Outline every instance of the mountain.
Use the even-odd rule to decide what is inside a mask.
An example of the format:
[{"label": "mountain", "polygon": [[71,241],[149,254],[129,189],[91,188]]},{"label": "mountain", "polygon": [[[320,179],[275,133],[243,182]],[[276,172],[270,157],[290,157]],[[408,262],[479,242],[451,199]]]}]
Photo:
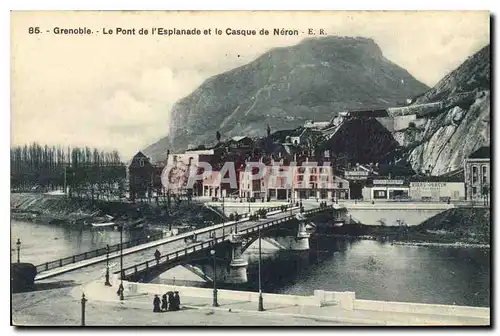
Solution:
[{"label": "mountain", "polygon": [[351,109],[395,106],[400,105],[409,98],[414,97],[426,91],[428,87],[414,78],[405,70],[385,58],[380,48],[371,38],[325,37],[304,40],[295,46],[272,49],[250,63],[208,79],[192,93],[175,104],[172,110],[169,135],[144,150],[145,154],[156,160],[164,159],[167,149],[176,152],[187,148],[191,145],[208,144],[215,144],[215,131],[220,130],[223,140],[236,135],[264,136],[268,123],[273,130],[282,129],[290,129],[303,125],[306,120],[330,120],[340,111]]},{"label": "mountain", "polygon": [[446,76],[434,87],[415,99],[414,104],[421,104],[433,102],[441,102],[442,107],[437,111],[428,117],[416,120],[413,126],[405,130],[406,148],[406,154],[415,172],[430,168],[432,175],[440,175],[463,167],[464,159],[479,147],[490,145],[490,125],[491,121],[490,110],[490,46],[487,45],[465,61],[456,69]]}]

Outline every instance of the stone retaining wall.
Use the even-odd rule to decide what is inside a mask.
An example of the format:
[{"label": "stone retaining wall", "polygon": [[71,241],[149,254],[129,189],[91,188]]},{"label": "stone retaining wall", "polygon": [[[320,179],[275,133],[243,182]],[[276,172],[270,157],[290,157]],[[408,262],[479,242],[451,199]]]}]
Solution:
[{"label": "stone retaining wall", "polygon": [[[142,294],[146,293],[153,294],[158,294],[170,291],[179,291],[183,296],[205,298],[213,298],[213,289],[193,287],[158,284],[134,283],[124,281],[124,286],[126,291],[131,294]],[[319,306],[319,302],[316,297],[312,296],[285,295],[281,294],[274,294],[264,293],[265,301],[270,303],[296,305]],[[236,291],[220,289],[218,291],[218,300],[224,300],[258,302],[259,292]]]},{"label": "stone retaining wall", "polygon": [[[471,317],[489,319],[490,315],[490,308],[444,305],[398,302],[368,300],[356,299],[354,292],[338,292],[319,290],[315,290],[314,295],[306,296],[263,293],[264,301],[270,303],[303,306],[313,306],[318,307],[335,305],[346,310],[360,310],[386,312],[449,316],[466,317]],[[132,294],[160,294],[169,291],[179,291],[181,296],[205,298],[213,298],[213,289],[193,287],[143,283],[135,283],[124,281],[125,292]],[[218,299],[223,300],[258,302],[258,292],[237,291],[218,289]],[[115,283],[120,282],[116,277],[111,280]]]},{"label": "stone retaining wall", "polygon": [[417,303],[397,302],[366,300],[355,299],[354,302],[354,309],[376,311],[416,314],[442,315],[447,316],[455,316],[472,317],[489,319],[490,313],[490,308],[459,306],[447,305],[425,304]]}]

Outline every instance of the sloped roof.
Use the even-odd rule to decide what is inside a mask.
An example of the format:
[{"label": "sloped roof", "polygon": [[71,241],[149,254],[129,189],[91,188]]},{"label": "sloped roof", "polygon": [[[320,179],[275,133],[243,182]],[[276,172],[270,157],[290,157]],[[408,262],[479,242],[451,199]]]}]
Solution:
[{"label": "sloped roof", "polygon": [[144,157],[142,158],[147,158],[147,156],[140,151],[132,158],[139,158]]},{"label": "sloped roof", "polygon": [[472,153],[472,154],[468,157],[472,159],[475,158],[491,158],[491,150],[489,146],[483,146]]},{"label": "sloped roof", "polygon": [[448,173],[438,176],[429,176],[415,175],[410,178],[411,183],[412,182],[461,182],[463,183],[465,178],[463,169],[459,169],[450,173]]},{"label": "sloped roof", "polygon": [[238,142],[242,140],[247,138],[250,139],[252,139],[247,136],[235,136],[230,139],[233,141]]},{"label": "sloped roof", "polygon": [[273,141],[284,141],[287,136],[293,136],[296,132],[296,130],[294,129],[290,130],[290,129],[286,130],[278,130],[271,134],[270,137]]}]

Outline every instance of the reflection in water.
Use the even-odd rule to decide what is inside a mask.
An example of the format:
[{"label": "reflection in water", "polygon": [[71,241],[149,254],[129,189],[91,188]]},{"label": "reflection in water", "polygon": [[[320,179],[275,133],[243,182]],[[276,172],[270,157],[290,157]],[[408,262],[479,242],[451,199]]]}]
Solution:
[{"label": "reflection in water", "polygon": [[[477,306],[489,306],[490,286],[490,251],[486,249],[429,247],[418,247],[399,245],[394,245],[372,241],[340,239],[328,236],[320,236],[318,242],[317,237],[311,237],[309,253],[300,253],[289,251],[279,251],[272,255],[265,254],[262,269],[264,292],[305,295],[312,295],[315,289],[338,291],[354,291],[357,297],[363,299]],[[254,256],[250,256],[247,290],[258,290],[258,267]]]}]

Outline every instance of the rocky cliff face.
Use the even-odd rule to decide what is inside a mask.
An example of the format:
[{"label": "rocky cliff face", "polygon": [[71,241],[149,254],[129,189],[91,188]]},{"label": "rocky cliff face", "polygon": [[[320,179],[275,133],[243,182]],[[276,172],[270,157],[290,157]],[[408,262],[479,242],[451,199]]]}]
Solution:
[{"label": "rocky cliff face", "polygon": [[169,137],[162,139],[145,150],[145,154],[156,160],[162,159],[168,149],[175,151],[185,149],[190,145],[208,144],[215,143],[215,131],[220,130],[223,140],[235,135],[264,136],[268,123],[272,130],[290,129],[303,125],[306,120],[329,120],[342,110],[370,107],[385,107],[397,105],[409,98],[425,92],[428,88],[414,78],[405,70],[386,59],[372,39],[357,38],[325,37],[327,38],[307,39],[295,46],[274,49],[266,53],[251,63],[208,79],[193,93],[177,102],[172,111]]},{"label": "rocky cliff face", "polygon": [[445,77],[434,87],[416,99],[414,104],[423,104],[433,102],[441,102],[443,107],[425,118],[417,119],[404,133],[405,144],[407,148],[406,152],[409,161],[415,171],[421,171],[430,168],[432,175],[438,175],[461,168],[466,157],[481,146],[490,145],[490,49],[488,45],[466,60],[462,65]]}]

